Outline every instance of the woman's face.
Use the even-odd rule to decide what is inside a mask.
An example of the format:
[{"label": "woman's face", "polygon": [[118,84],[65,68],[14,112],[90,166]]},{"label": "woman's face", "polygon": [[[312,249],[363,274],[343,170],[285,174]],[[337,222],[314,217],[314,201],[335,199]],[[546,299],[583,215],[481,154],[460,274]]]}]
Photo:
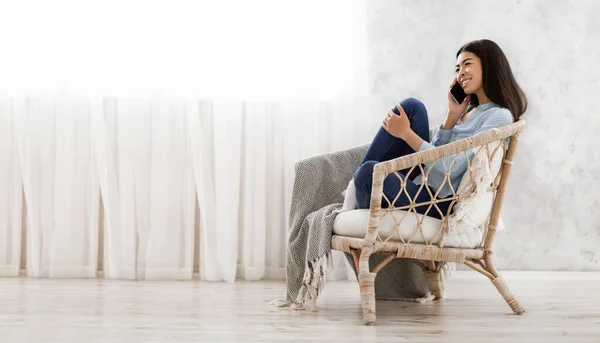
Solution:
[{"label": "woman's face", "polygon": [[457,58],[456,73],[456,78],[459,83],[464,89],[466,94],[472,94],[476,93],[481,89],[483,84],[482,79],[482,67],[480,58],[476,55],[470,52],[461,52]]}]

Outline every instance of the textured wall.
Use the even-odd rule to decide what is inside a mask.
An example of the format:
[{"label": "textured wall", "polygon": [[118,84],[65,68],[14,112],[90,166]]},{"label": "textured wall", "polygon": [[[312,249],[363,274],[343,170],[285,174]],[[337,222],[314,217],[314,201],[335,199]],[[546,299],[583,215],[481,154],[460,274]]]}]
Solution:
[{"label": "textured wall", "polygon": [[507,193],[503,216],[508,231],[499,235],[496,246],[499,267],[505,269],[576,270],[600,270],[600,149],[598,137],[600,128],[600,1],[589,0],[567,1],[431,1],[370,0],[368,4],[371,93],[373,97],[372,122],[377,125],[389,106],[410,95],[423,100],[428,108],[431,125],[441,124],[446,112],[446,90],[453,77],[456,50],[464,43],[475,39],[488,38],[497,42],[506,53],[518,80],[528,95],[530,107],[525,117],[528,125],[520,144]]}]

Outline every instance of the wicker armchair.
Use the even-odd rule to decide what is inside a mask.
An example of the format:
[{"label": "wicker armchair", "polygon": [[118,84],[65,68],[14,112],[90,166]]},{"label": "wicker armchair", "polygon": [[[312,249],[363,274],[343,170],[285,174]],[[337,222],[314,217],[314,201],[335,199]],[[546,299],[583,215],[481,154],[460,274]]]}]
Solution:
[{"label": "wicker armchair", "polygon": [[[498,226],[504,195],[520,134],[526,125],[522,119],[515,123],[429,150],[378,163],[374,169],[370,208],[350,211],[339,215],[336,221],[332,238],[332,249],[352,254],[358,274],[364,322],[369,325],[374,324],[376,319],[374,282],[378,271],[395,258],[409,259],[423,269],[431,292],[436,299],[443,298],[443,293],[440,272],[445,263],[462,263],[488,277],[504,298],[514,313],[520,314],[525,311],[512,294],[496,269],[492,260],[494,239]],[[414,203],[414,199],[408,206],[394,207],[395,199],[388,199],[382,192],[384,179],[389,175],[400,177],[402,192],[405,184],[397,172],[406,168],[420,168],[425,180],[431,169],[424,170],[423,164],[445,163],[443,157],[462,153],[473,152],[473,158],[467,158],[468,168],[463,177],[459,189],[453,191],[450,197],[425,203]],[[460,227],[463,218],[456,218],[456,206],[471,206],[483,203],[484,216],[466,223],[477,226],[468,231]],[[474,174],[475,160],[488,162],[486,167],[491,177],[487,179]],[[368,264],[370,256],[375,253],[389,255],[371,271]],[[441,219],[419,214],[413,208],[428,205],[428,211],[439,211]],[[442,213],[436,204],[442,201],[453,201],[447,213]],[[382,209],[382,201],[386,201],[388,206]],[[430,191],[422,185],[420,191]],[[343,226],[355,226],[348,229]]]}]

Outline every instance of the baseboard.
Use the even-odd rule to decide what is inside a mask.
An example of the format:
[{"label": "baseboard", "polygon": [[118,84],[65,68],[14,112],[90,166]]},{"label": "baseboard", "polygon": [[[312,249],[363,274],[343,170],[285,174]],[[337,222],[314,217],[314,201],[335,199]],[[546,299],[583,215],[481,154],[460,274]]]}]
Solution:
[{"label": "baseboard", "polygon": [[20,276],[21,272],[20,267],[19,265],[0,265],[0,276],[3,277],[16,277]]}]

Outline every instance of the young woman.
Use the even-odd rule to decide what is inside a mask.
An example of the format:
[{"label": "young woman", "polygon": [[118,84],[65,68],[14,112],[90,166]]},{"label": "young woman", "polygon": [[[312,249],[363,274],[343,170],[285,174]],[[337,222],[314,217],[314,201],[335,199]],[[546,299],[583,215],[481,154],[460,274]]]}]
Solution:
[{"label": "young woman", "polygon": [[[349,185],[349,189],[355,186],[354,190],[346,194],[346,201],[356,200],[355,208],[368,208],[370,204],[373,168],[376,163],[416,152],[430,149],[486,131],[509,124],[517,120],[526,111],[527,101],[524,93],[517,83],[504,53],[497,44],[489,40],[479,40],[468,43],[459,49],[456,56],[456,75],[450,87],[459,82],[468,97],[459,105],[448,92],[448,108],[445,120],[429,144],[429,122],[426,109],[423,103],[413,98],[406,99],[387,113],[380,128]],[[456,191],[467,168],[466,155],[461,153],[451,168],[447,170],[441,161],[436,162],[428,177],[425,187],[429,187],[434,196],[440,187],[439,200],[452,195],[448,182],[443,183],[446,171],[450,171],[450,181]],[[422,175],[416,167],[410,175],[406,175],[409,169],[398,172],[402,179],[408,178],[406,190],[413,199],[422,183]],[[391,202],[395,199],[400,189],[400,180],[393,173],[384,180],[383,192]],[[431,195],[423,188],[416,198],[416,203],[431,201]],[[408,198],[403,191],[393,205],[397,207],[411,204]],[[440,210],[446,215],[451,201],[437,203]],[[440,219],[440,213],[433,207],[426,215]],[[427,210],[428,204],[416,208],[417,212],[422,214]],[[448,156],[444,158],[448,168],[455,156]],[[427,163],[423,167],[426,172],[431,165]],[[347,199],[352,193],[355,193],[355,199]],[[381,207],[387,207],[388,203],[384,200]]]}]

